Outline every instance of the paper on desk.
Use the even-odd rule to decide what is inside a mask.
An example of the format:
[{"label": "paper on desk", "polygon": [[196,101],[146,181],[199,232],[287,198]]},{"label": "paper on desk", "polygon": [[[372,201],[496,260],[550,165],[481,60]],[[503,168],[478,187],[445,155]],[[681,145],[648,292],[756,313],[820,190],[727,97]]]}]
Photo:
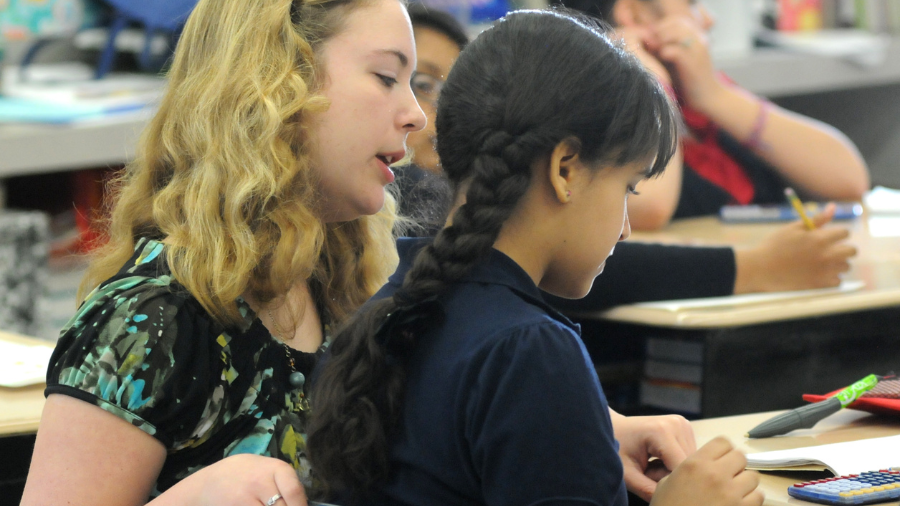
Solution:
[{"label": "paper on desk", "polygon": [[840,286],[832,288],[779,292],[759,293],[718,297],[713,297],[638,303],[632,306],[671,312],[676,312],[689,309],[713,309],[738,306],[746,306],[777,301],[807,298],[857,291],[864,287],[864,281],[843,281]]},{"label": "paper on desk", "polygon": [[900,436],[888,436],[890,437],[875,438],[809,447],[747,454],[747,469],[758,470],[808,470],[813,466],[826,469],[839,476],[900,466]]},{"label": "paper on desk", "polygon": [[0,386],[7,387],[18,387],[45,382],[49,360],[54,348],[50,345],[29,345],[0,340]]},{"label": "paper on desk", "polygon": [[865,195],[863,200],[868,211],[872,214],[893,214],[900,213],[900,190],[892,189],[881,186],[877,186]]}]

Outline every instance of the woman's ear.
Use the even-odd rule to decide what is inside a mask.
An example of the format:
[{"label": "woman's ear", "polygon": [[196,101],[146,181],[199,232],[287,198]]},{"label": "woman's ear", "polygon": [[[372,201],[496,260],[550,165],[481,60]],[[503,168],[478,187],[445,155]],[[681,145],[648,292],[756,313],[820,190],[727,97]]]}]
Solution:
[{"label": "woman's ear", "polygon": [[571,200],[573,191],[577,185],[577,178],[580,174],[581,164],[579,155],[581,146],[579,140],[572,138],[567,138],[557,144],[550,156],[548,176],[549,182],[556,199],[561,203],[566,203]]}]

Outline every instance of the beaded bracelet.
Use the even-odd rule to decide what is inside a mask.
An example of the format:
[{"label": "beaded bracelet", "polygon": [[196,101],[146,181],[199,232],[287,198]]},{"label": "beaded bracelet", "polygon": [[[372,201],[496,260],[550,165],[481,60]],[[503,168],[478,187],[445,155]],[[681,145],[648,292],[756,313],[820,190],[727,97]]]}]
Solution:
[{"label": "beaded bracelet", "polygon": [[760,108],[751,133],[747,140],[742,144],[746,147],[752,150],[761,150],[765,148],[765,145],[762,141],[762,133],[764,129],[769,110],[772,104],[765,100],[759,99]]}]

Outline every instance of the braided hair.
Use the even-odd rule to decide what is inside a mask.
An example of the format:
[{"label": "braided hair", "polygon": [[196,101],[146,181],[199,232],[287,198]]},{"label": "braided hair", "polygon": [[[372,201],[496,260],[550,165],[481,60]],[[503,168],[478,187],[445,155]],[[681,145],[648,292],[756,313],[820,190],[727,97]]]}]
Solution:
[{"label": "braided hair", "polygon": [[669,99],[654,78],[630,54],[607,37],[605,28],[592,21],[558,11],[517,11],[505,17],[466,46],[449,75],[438,102],[437,123],[438,152],[446,175],[457,192],[466,187],[466,203],[455,212],[451,226],[444,228],[431,244],[420,250],[402,285],[392,297],[368,304],[337,333],[330,348],[331,355],[318,378],[312,395],[313,413],[306,443],[315,474],[330,488],[363,497],[367,489],[387,478],[389,471],[389,443],[401,412],[405,379],[404,361],[429,329],[441,324],[441,295],[488,255],[500,232],[531,183],[532,163],[549,155],[560,142],[574,139],[580,149],[579,156],[595,170],[654,159],[650,174],[661,173],[676,149],[678,121]]}]

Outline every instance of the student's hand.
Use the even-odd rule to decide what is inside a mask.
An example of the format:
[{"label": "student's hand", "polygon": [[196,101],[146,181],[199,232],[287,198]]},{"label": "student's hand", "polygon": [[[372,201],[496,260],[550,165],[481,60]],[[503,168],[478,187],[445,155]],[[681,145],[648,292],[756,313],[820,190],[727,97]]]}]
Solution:
[{"label": "student's hand", "polygon": [[645,68],[655,75],[660,82],[669,87],[673,86],[672,79],[664,64],[656,57],[648,52],[646,45],[647,41],[651,39],[652,35],[648,28],[638,25],[620,27],[615,30],[615,34],[624,41],[626,49],[638,58]]},{"label": "student's hand", "polygon": [[707,102],[725,86],[716,75],[708,47],[708,38],[704,31],[689,17],[665,17],[651,28],[652,36],[645,39],[645,45],[650,53],[656,56],[667,67],[673,80],[673,84],[687,104],[693,108],[703,111],[703,104]]},{"label": "student's hand", "polygon": [[840,274],[849,270],[849,259],[857,254],[857,249],[846,241],[850,234],[844,227],[825,227],[833,218],[835,210],[834,204],[829,204],[823,212],[812,218],[817,228],[810,232],[800,221],[781,227],[766,238],[755,248],[735,251],[736,265],[735,294],[758,292],[795,290],[834,287],[840,284]]},{"label": "student's hand", "polygon": [[241,454],[228,457],[189,476],[148,504],[148,506],[157,506],[181,504],[191,504],[199,506],[257,506],[264,505],[277,494],[282,496],[274,502],[273,506],[307,506],[307,500],[303,486],[291,465],[274,458],[248,454]]},{"label": "student's hand", "polygon": [[764,499],[762,492],[758,490],[759,478],[757,473],[745,470],[746,458],[742,453],[733,448],[730,442],[721,437],[710,441],[676,468],[668,478],[659,484],[650,506],[693,506],[699,504],[706,506],[761,506]]},{"label": "student's hand", "polygon": [[624,469],[624,479],[628,490],[647,501],[651,499],[657,487],[657,483],[697,450],[692,427],[683,417],[675,415],[635,417],[627,417],[610,410],[615,437],[619,442],[619,453]]}]

